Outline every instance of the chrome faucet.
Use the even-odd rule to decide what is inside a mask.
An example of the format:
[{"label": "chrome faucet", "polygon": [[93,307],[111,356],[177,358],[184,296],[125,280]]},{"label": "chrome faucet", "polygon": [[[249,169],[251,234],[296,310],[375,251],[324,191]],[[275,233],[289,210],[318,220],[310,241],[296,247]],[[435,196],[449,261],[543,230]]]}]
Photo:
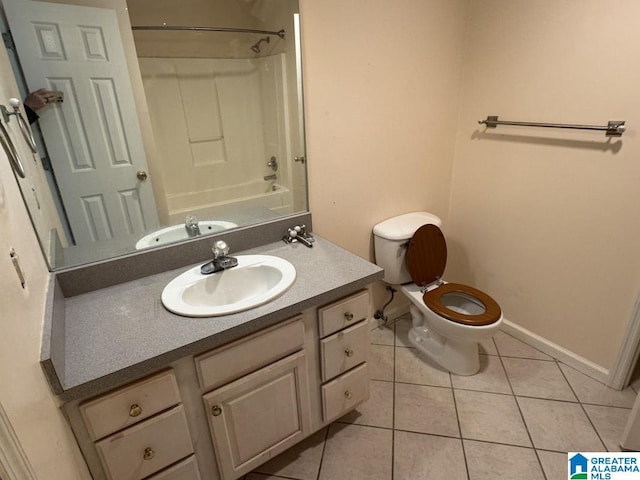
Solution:
[{"label": "chrome faucet", "polygon": [[220,240],[216,241],[212,249],[213,255],[213,260],[201,266],[201,274],[206,275],[218,272],[234,267],[238,265],[238,259],[228,255],[229,248],[225,241]]},{"label": "chrome faucet", "polygon": [[189,238],[192,238],[201,235],[198,223],[198,219],[194,216],[188,215],[185,220],[185,229]]},{"label": "chrome faucet", "polygon": [[298,242],[310,248],[313,247],[312,243],[316,240],[311,234],[306,232],[306,225],[301,226],[296,226],[288,230],[288,234],[283,237],[283,242],[288,243]]},{"label": "chrome faucet", "polygon": [[277,180],[277,174],[273,173],[275,174],[268,175],[263,177],[263,178],[265,181],[272,180]]}]

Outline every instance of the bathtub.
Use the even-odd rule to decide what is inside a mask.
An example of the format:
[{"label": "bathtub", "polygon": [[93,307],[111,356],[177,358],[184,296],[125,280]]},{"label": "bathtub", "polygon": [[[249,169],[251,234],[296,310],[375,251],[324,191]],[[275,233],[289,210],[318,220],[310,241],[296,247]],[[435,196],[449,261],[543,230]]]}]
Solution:
[{"label": "bathtub", "polygon": [[[254,181],[238,185],[173,196],[167,196],[167,204],[169,211],[169,221],[174,223],[183,221],[186,215],[194,215],[199,218],[205,219],[214,218],[231,218],[251,212],[271,212],[274,217],[293,213],[293,198],[292,191],[280,184],[259,179]],[[264,221],[267,218],[259,218]]]}]

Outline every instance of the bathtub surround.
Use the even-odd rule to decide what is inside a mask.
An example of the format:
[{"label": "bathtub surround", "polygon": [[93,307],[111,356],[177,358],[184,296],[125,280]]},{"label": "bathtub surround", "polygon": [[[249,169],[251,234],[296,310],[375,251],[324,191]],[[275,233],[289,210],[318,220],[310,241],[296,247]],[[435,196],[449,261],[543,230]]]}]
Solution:
[{"label": "bathtub surround", "polygon": [[[156,187],[156,194],[165,196],[168,222],[174,223],[190,213],[203,218],[212,218],[229,208],[248,208],[250,201],[284,215],[305,209],[306,204],[294,209],[291,164],[290,132],[298,130],[297,124],[292,130],[288,123],[289,100],[286,87],[287,58],[284,52],[270,57],[253,59],[183,58],[139,57],[139,64],[149,105],[151,121],[159,148],[158,162],[164,174],[161,185]],[[262,180],[266,164],[271,155],[279,159],[276,177],[272,182]],[[243,109],[238,108],[238,98],[243,98]]]}]

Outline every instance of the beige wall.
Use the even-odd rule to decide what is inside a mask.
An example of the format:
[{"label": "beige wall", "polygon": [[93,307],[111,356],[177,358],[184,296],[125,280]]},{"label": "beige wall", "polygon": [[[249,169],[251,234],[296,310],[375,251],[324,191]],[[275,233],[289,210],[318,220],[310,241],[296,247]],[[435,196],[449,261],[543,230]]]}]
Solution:
[{"label": "beige wall", "polygon": [[450,187],[463,51],[467,19],[467,0],[406,0],[401,2],[328,0],[324,1],[301,0],[303,44],[310,205],[314,220],[314,230],[362,257],[372,258],[372,228],[375,223],[400,213],[427,209],[446,219],[448,215]]},{"label": "beige wall", "polygon": [[[70,430],[57,406],[56,399],[50,390],[39,364],[39,354],[45,297],[49,274],[5,153],[0,149],[0,246],[0,386],[0,400],[39,479],[68,480],[89,478]],[[26,289],[22,288],[10,260],[9,251],[12,246],[16,249],[26,276]],[[9,67],[3,60],[0,64],[0,75],[5,75]],[[4,94],[5,82],[0,89],[0,95]]]},{"label": "beige wall", "polygon": [[[638,136],[640,121],[640,64],[638,60],[640,1],[626,0],[611,3],[597,0],[473,0],[469,28],[449,221],[445,223],[450,247],[448,279],[469,282],[493,295],[501,304],[508,319],[604,367],[612,367],[640,285],[640,146]],[[608,142],[602,132],[577,132],[501,126],[485,134],[476,121],[489,115],[499,115],[505,119],[605,125],[608,120],[627,120],[628,130],[621,139]]]},{"label": "beige wall", "polygon": [[[39,359],[45,297],[50,276],[17,184],[4,151],[0,148],[0,244],[0,386],[0,401],[38,477],[42,479],[65,480],[89,478],[71,431],[58,408],[57,399],[51,392],[40,366]],[[9,125],[11,135],[25,162],[26,178],[20,180],[26,199],[32,211],[32,221],[47,235],[50,227],[60,228],[56,218],[40,162],[35,162],[16,127],[16,123],[13,119]],[[5,104],[7,99],[18,94],[5,50],[0,48],[0,103]],[[26,288],[22,289],[8,252],[14,247],[26,276]],[[41,209],[37,208],[34,195],[38,196]]]}]

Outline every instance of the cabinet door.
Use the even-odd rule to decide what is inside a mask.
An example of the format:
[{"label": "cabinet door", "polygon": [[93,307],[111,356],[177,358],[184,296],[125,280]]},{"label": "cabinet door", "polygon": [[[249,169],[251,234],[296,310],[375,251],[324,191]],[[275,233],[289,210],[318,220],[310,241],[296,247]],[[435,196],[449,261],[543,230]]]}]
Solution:
[{"label": "cabinet door", "polygon": [[280,453],[305,437],[310,431],[310,413],[308,393],[308,377],[305,352],[301,351],[209,393],[203,397],[208,413],[209,423],[220,472],[224,480],[235,479]]}]

